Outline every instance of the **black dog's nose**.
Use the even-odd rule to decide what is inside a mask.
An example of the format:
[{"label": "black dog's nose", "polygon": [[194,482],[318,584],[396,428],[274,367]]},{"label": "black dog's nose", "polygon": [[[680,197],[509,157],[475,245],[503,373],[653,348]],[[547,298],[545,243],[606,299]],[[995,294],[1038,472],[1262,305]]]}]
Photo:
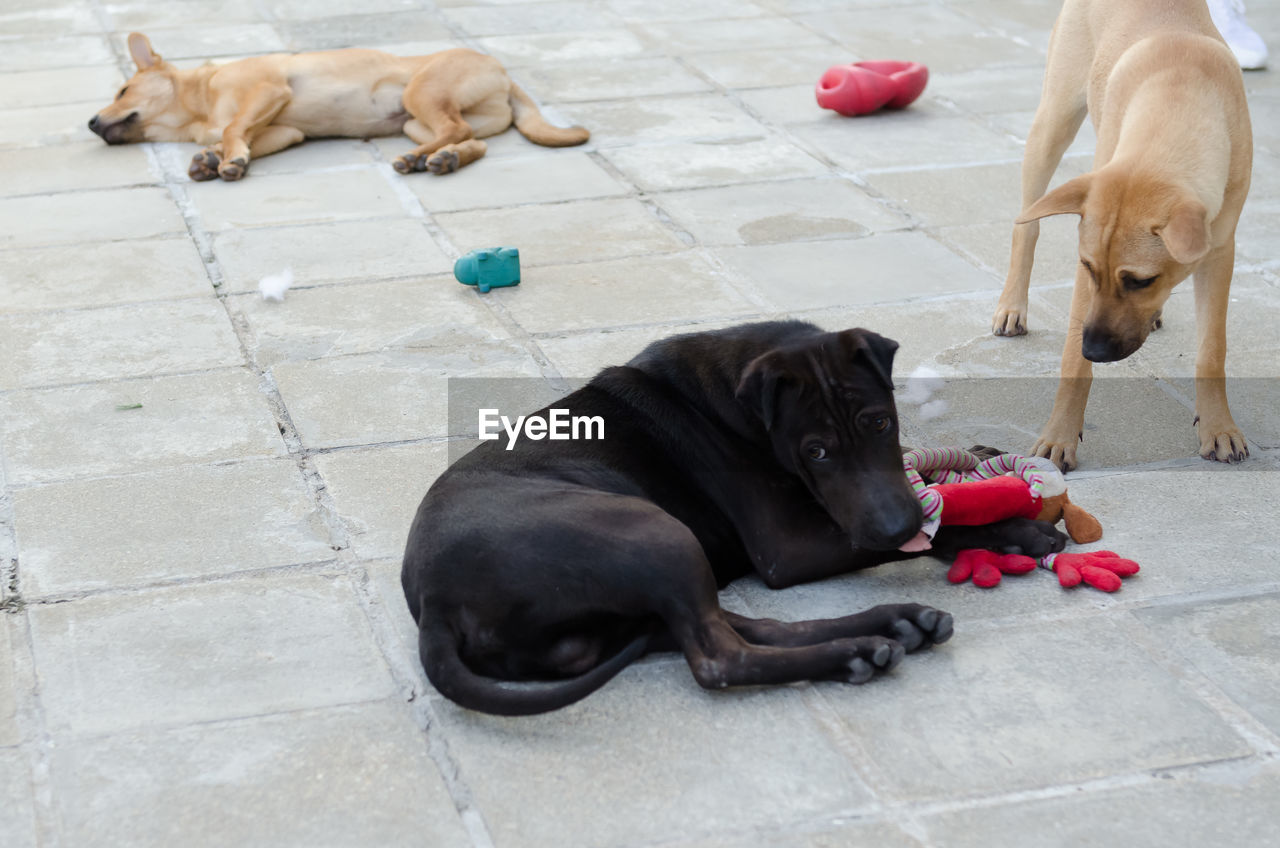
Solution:
[{"label": "black dog's nose", "polygon": [[891,550],[896,549],[916,536],[922,526],[923,512],[917,499],[913,496],[898,503],[887,503],[878,505],[871,509],[868,522],[869,540],[876,549]]},{"label": "black dog's nose", "polygon": [[1086,328],[1083,333],[1082,354],[1085,359],[1094,362],[1111,362],[1120,360],[1132,353],[1134,349],[1127,342],[1108,333]]}]

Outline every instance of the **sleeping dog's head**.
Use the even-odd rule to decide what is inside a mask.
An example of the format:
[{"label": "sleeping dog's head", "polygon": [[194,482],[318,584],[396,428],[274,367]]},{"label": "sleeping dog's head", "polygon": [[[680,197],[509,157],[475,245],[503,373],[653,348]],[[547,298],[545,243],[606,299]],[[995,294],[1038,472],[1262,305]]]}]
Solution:
[{"label": "sleeping dog's head", "polygon": [[856,329],[824,334],[773,350],[753,360],[743,372],[736,397],[758,416],[769,434],[777,461],[804,481],[810,492],[857,547],[892,551],[916,535],[922,525],[922,510],[904,475],[890,371],[897,343],[868,330]]},{"label": "sleeping dog's head", "polygon": [[87,126],[109,144],[120,144],[147,141],[187,141],[191,138],[181,130],[193,119],[179,100],[179,82],[176,70],[153,51],[149,40],[141,33],[131,33],[127,39],[130,52],[138,70],[120,90],[113,102],[93,116]]},{"label": "sleeping dog's head", "polygon": [[1132,171],[1121,164],[1114,164],[1070,180],[1035,202],[1017,222],[1025,223],[1052,215],[1068,213],[1080,215],[1079,246],[1081,273],[1087,275],[1092,291],[1091,306],[1084,320],[1082,355],[1093,362],[1119,361],[1136,351],[1145,341],[1173,287],[1192,272],[1210,249],[1209,212],[1188,188],[1172,184],[1153,174]]}]

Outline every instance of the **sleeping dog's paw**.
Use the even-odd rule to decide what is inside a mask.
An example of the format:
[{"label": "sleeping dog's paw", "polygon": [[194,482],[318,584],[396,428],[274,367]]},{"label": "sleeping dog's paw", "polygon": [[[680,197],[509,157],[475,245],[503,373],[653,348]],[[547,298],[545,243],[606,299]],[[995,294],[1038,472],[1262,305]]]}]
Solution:
[{"label": "sleeping dog's paw", "polygon": [[224,181],[236,181],[244,177],[247,172],[248,167],[248,163],[244,158],[237,157],[218,166],[217,173]]},{"label": "sleeping dog's paw", "polygon": [[867,682],[878,673],[889,671],[897,665],[905,655],[906,651],[902,644],[892,639],[874,636],[838,640],[841,644],[848,643],[851,655],[847,661],[845,670],[832,674],[830,679],[846,683],[859,684]]},{"label": "sleeping dog's paw", "polygon": [[449,150],[442,150],[428,160],[427,165],[427,170],[434,174],[439,175],[453,172],[457,170],[459,166],[459,158],[456,152]]},{"label": "sleeping dog's paw", "polygon": [[915,604],[897,604],[878,607],[891,613],[891,622],[892,638],[901,643],[907,652],[912,652],[921,648],[943,643],[950,639],[953,634],[954,621],[950,614],[934,608]]},{"label": "sleeping dog's paw", "polygon": [[206,181],[218,178],[221,155],[213,148],[207,148],[195,154],[189,167],[188,174],[191,179],[197,181]]}]

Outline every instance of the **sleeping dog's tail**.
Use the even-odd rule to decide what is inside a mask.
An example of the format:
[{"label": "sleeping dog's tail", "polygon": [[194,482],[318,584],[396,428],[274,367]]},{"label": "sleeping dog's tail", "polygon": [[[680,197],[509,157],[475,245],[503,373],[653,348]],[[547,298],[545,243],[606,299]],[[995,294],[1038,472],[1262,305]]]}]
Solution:
[{"label": "sleeping dog's tail", "polygon": [[579,676],[555,681],[510,681],[478,675],[463,662],[459,654],[457,641],[452,629],[442,622],[432,622],[420,627],[420,654],[428,678],[440,693],[464,707],[486,713],[507,716],[530,715],[552,711],[576,702],[601,687],[625,667],[644,653],[650,638],[648,633],[641,633],[613,656]]},{"label": "sleeping dog's tail", "polygon": [[578,145],[587,141],[590,136],[589,131],[579,126],[565,128],[557,127],[547,122],[530,96],[512,81],[510,88],[509,100],[513,113],[515,126],[522,135],[539,145],[557,147]]}]

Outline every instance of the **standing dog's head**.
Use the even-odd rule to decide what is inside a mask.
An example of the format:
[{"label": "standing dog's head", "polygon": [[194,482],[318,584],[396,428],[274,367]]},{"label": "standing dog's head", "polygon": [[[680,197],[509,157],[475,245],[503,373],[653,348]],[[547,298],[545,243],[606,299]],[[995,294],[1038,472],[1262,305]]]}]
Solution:
[{"label": "standing dog's head", "polygon": [[856,329],[818,335],[774,350],[753,360],[742,373],[736,397],[758,416],[768,433],[777,459],[788,470],[800,477],[818,502],[858,547],[893,551],[916,534],[922,525],[922,510],[905,477],[899,440],[898,421],[890,374],[897,343],[868,330]]},{"label": "standing dog's head", "polygon": [[1117,361],[1130,355],[1144,343],[1173,287],[1187,277],[1210,249],[1209,212],[1189,189],[1122,166],[1110,166],[1072,179],[1035,202],[1017,222],[1025,223],[1052,215],[1068,213],[1081,215],[1079,230],[1079,257],[1093,288],[1092,303],[1084,322],[1082,355],[1093,362]]},{"label": "standing dog's head", "polygon": [[87,126],[109,144],[120,144],[147,141],[190,140],[179,130],[192,119],[180,102],[177,71],[153,51],[149,40],[139,32],[128,35],[128,49],[138,70],[120,90],[113,102],[93,116]]}]

